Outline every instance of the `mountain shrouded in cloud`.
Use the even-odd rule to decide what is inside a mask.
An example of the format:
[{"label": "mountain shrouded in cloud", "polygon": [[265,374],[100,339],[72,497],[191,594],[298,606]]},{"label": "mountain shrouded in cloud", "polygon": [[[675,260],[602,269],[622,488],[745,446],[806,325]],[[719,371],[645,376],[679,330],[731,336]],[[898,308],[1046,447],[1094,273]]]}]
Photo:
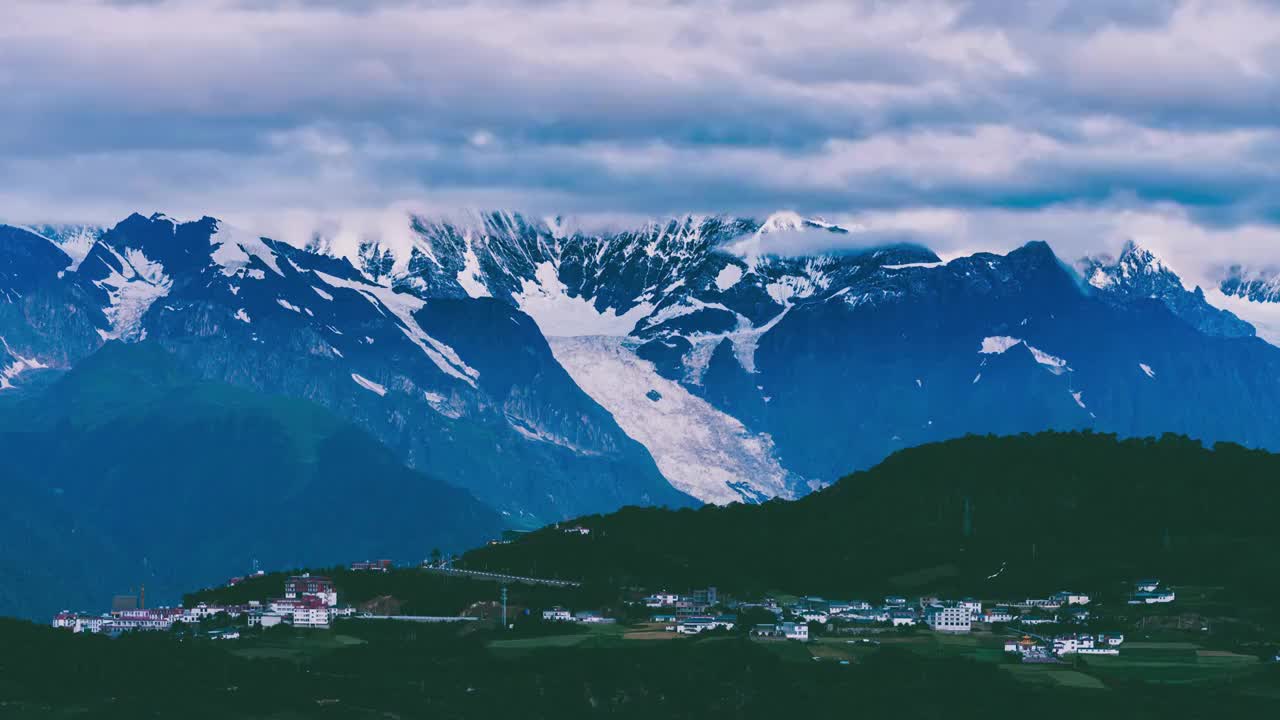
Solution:
[{"label": "mountain shrouded in cloud", "polygon": [[885,232],[934,237],[937,252],[1008,251],[1031,239],[1048,240],[1066,257],[1119,251],[1127,239],[1152,248],[1193,285],[1217,286],[1207,267],[1271,262],[1277,240],[1280,76],[1270,71],[1280,50],[1280,6],[1265,0],[1186,0],[1047,2],[1016,9],[999,0],[769,0],[684,3],[619,0],[597,3],[472,0],[459,1],[158,0],[146,2],[12,0],[0,14],[0,87],[16,111],[0,119],[0,219],[19,223],[113,222],[139,207],[165,207],[181,218],[211,213],[299,244],[321,224],[359,237],[396,225],[388,208],[432,213],[462,207],[508,207],[543,214],[662,216],[694,211],[763,216],[780,207]]},{"label": "mountain shrouded in cloud", "polygon": [[189,371],[205,379],[314,402],[365,429],[411,467],[467,490],[521,528],[627,505],[751,502],[802,495],[853,469],[868,467],[899,448],[967,434],[1089,428],[1133,436],[1172,432],[1266,448],[1278,448],[1280,351],[1235,314],[1213,307],[1200,287],[1190,291],[1154,252],[1131,243],[1118,258],[1090,257],[1073,268],[1044,243],[1034,241],[1005,254],[978,253],[945,260],[924,245],[900,242],[812,253],[813,244],[869,231],[785,211],[757,220],[726,215],[682,216],[601,233],[508,212],[403,217],[404,236],[345,245],[320,236],[301,249],[207,217],[186,224],[162,215],[133,215],[110,228],[60,231],[3,227],[0,297],[0,398],[30,394],[110,341],[158,344]]}]

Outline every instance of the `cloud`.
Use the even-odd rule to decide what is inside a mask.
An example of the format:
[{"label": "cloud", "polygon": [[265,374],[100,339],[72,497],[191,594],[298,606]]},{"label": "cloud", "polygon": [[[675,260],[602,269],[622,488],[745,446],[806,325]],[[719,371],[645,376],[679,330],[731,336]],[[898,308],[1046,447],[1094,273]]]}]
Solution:
[{"label": "cloud", "polygon": [[893,219],[950,223],[922,231],[944,250],[1007,236],[1018,244],[1044,232],[1066,248],[1105,244],[1126,233],[1176,235],[1170,253],[1206,258],[1235,253],[1253,259],[1275,254],[1275,225],[1280,222],[1280,3],[1266,0],[1059,0],[1013,4],[999,0],[711,0],[696,3],[656,0],[7,0],[0,9],[0,90],[10,110],[0,116],[0,217],[15,220],[115,220],[136,209],[238,218],[306,236],[304,217],[359,234],[385,231],[387,213],[456,207],[508,207],[546,214],[643,216],[693,211],[764,215],[780,207],[833,217]]}]

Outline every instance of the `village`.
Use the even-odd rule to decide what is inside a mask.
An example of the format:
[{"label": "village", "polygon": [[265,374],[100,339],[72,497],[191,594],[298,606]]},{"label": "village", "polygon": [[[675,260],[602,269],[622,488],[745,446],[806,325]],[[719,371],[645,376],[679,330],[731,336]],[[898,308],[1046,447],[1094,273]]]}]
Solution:
[{"label": "village", "polygon": [[[643,594],[635,593],[610,615],[598,608],[571,608],[560,605],[521,609],[522,615],[538,617],[542,623],[590,626],[625,624],[639,627],[654,637],[665,634],[675,637],[721,632],[743,634],[762,641],[808,642],[820,635],[828,639],[849,638],[846,642],[877,644],[891,633],[931,632],[946,636],[993,632],[1004,638],[1003,652],[1024,663],[1059,663],[1072,656],[1120,655],[1126,637],[1122,630],[1108,627],[1105,616],[1089,593],[1063,590],[1047,596],[997,600],[962,598],[886,596],[873,603],[865,600],[830,600],[813,596],[741,599],[723,595],[713,586],[678,593],[665,590]],[[51,625],[78,633],[115,635],[138,631],[166,631],[181,627],[217,626],[204,630],[211,639],[236,640],[246,628],[264,630],[282,625],[305,630],[329,630],[339,619],[386,619],[416,622],[476,622],[476,616],[436,617],[377,614],[341,603],[333,578],[304,573],[286,577],[280,595],[236,604],[196,603],[189,607],[145,607],[145,597],[117,596],[110,612],[97,614],[66,611],[56,614]],[[1177,593],[1157,579],[1133,581],[1126,605],[1154,605],[1175,602]],[[500,583],[527,582],[566,587],[573,583],[454,570],[446,563],[428,560],[419,569],[439,573],[464,573]],[[390,560],[350,563],[350,572],[385,573],[396,569]],[[499,628],[509,628],[504,584]],[[228,580],[227,588],[245,581],[244,576]],[[248,578],[264,576],[259,570]]]}]

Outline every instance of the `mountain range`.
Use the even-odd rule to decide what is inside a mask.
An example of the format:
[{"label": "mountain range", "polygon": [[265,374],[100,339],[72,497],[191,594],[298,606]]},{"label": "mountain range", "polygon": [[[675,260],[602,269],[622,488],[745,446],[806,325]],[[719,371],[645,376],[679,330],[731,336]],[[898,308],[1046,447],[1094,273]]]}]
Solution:
[{"label": "mountain range", "polygon": [[[634,504],[722,503],[798,496],[908,446],[964,434],[1087,428],[1139,436],[1169,431],[1275,449],[1280,350],[1255,337],[1252,326],[1206,300],[1148,251],[1130,244],[1118,258],[1094,257],[1067,264],[1036,241],[1005,255],[981,253],[944,262],[928,248],[909,244],[858,247],[858,230],[782,212],[763,220],[688,216],[621,230],[584,230],[558,218],[537,220],[513,213],[478,213],[448,222],[410,216],[410,240],[371,238],[352,245],[317,236],[303,248],[247,233],[208,217],[191,222],[134,214],[112,228],[72,227],[0,228],[0,383],[19,392],[42,375],[70,368],[105,342],[153,340],[205,379],[315,402],[364,428],[409,465],[470,491],[518,527]],[[816,238],[845,249],[789,257],[757,250]]]},{"label": "mountain range", "polygon": [[[1256,336],[1252,325],[1215,306],[1149,251],[1130,243],[1119,256],[1063,261],[1045,243],[1033,242],[1006,254],[980,253],[944,261],[926,246],[882,243],[860,230],[783,212],[765,219],[689,216],[609,230],[501,212],[472,214],[448,221],[410,216],[407,234],[348,242],[319,235],[300,245],[271,240],[208,217],[188,222],[135,214],[113,226],[0,226],[0,410],[78,403],[57,386],[80,366],[112,346],[152,346],[190,379],[262,396],[306,402],[370,437],[398,465],[469,494],[508,527],[527,528],[629,505],[688,506],[799,497],[907,447],[960,436],[1086,429],[1140,437],[1174,431],[1198,439],[1280,450],[1280,350]],[[1264,286],[1225,283],[1212,291],[1266,301]],[[64,487],[33,469],[34,486]],[[490,537],[497,525],[476,521]]]}]

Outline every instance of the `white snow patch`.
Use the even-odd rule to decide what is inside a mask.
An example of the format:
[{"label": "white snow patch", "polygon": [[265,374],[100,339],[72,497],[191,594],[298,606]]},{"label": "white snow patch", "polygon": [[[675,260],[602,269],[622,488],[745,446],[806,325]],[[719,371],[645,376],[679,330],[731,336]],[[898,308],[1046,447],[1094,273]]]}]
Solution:
[{"label": "white snow patch", "polygon": [[1027,345],[1029,349],[1038,363],[1045,366],[1054,374],[1062,374],[1070,369],[1065,360],[1047,353],[1033,346]]},{"label": "white snow patch", "polygon": [[743,272],[742,268],[735,264],[729,264],[720,270],[715,279],[715,285],[722,292],[728,290],[739,282],[743,276]]},{"label": "white snow patch", "polygon": [[[744,499],[731,485],[745,486],[765,496],[791,497],[787,471],[774,459],[772,438],[765,434],[752,434],[736,419],[717,410],[704,400],[689,393],[683,386],[660,376],[652,364],[637,357],[621,337],[550,337],[553,354],[580,387],[613,415],[621,429],[648,449],[661,472],[673,486],[703,501],[722,504]],[[661,395],[656,402],[647,396],[652,389]]]},{"label": "white snow patch", "polygon": [[979,354],[1002,354],[1012,348],[1021,345],[1026,347],[1032,354],[1036,362],[1044,366],[1053,374],[1058,375],[1071,370],[1065,360],[1028,344],[1024,340],[1008,336],[989,336],[982,339]]},{"label": "white snow patch", "polygon": [[[277,261],[277,256],[260,237],[228,226],[220,222],[210,240],[210,244],[216,246],[211,258],[223,268],[223,273],[228,276],[234,275],[238,272],[247,268],[255,257],[277,274],[283,276]],[[260,270],[252,270],[248,273],[256,279],[263,279],[266,275]]]},{"label": "white snow patch", "polygon": [[352,380],[362,387],[380,396],[385,396],[387,391],[384,386],[353,372],[351,375]]},{"label": "white snow patch", "polygon": [[508,425],[519,434],[529,440],[537,442],[542,442],[563,447],[581,455],[598,455],[598,452],[579,446],[566,438],[531,424],[517,417],[507,416]]},{"label": "white snow patch", "polygon": [[1013,347],[1023,342],[1020,339],[1007,336],[990,336],[983,338],[981,348],[979,352],[982,354],[1001,354]]},{"label": "white snow patch", "polygon": [[975,384],[978,383],[981,378],[981,373],[978,373],[973,379],[971,384]]},{"label": "white snow patch", "polygon": [[1085,404],[1082,399],[1082,391],[1072,391],[1070,394],[1078,406],[1083,409],[1087,409]]},{"label": "white snow patch", "polygon": [[329,293],[317,287],[311,287],[315,293],[323,299],[327,301],[333,301],[333,296]]},{"label": "white snow patch", "polygon": [[20,355],[9,346],[3,337],[0,337],[0,343],[4,348],[7,354],[13,358],[13,362],[5,366],[0,366],[0,391],[13,388],[12,381],[25,372],[36,369],[45,369],[49,366],[34,358],[28,358]]},{"label": "white snow patch", "polygon": [[1108,274],[1102,267],[1097,267],[1089,278],[1088,283],[1092,286],[1099,289],[1105,289],[1115,284],[1115,279]]},{"label": "white snow patch", "polygon": [[611,307],[599,312],[589,298],[569,296],[565,285],[559,280],[555,266],[549,262],[541,262],[536,269],[536,282],[523,278],[521,291],[511,293],[516,305],[535,321],[546,337],[607,336],[624,336],[631,332],[639,320],[649,315],[655,307],[649,302],[642,302],[620,315]]},{"label": "white snow patch", "polygon": [[99,332],[104,339],[136,340],[145,338],[145,331],[140,330],[142,318],[155,301],[167,295],[172,286],[172,280],[165,275],[163,265],[150,260],[139,250],[130,248],[123,257],[113,249],[107,248],[122,267],[118,271],[104,260],[103,264],[110,270],[110,275],[102,280],[96,281],[96,285],[107,292],[109,305],[103,311],[111,327],[111,331]]},{"label": "white snow patch", "polygon": [[1150,378],[1154,378],[1155,374],[1152,368],[1148,365],[1144,363],[1139,363],[1140,369]]},{"label": "white snow patch", "polygon": [[771,283],[766,286],[766,291],[775,302],[780,305],[787,305],[789,299],[795,295],[795,290],[794,286],[784,283]]},{"label": "white snow patch", "polygon": [[[357,291],[380,312],[389,312],[397,318],[401,331],[428,356],[441,371],[466,383],[474,388],[480,373],[462,361],[453,348],[427,334],[412,316],[426,304],[424,300],[406,293],[397,293],[387,286],[352,280],[345,280],[315,270],[316,275],[331,287],[341,287]],[[366,336],[365,341],[371,345],[374,339]]]},{"label": "white snow patch", "polygon": [[251,319],[244,308],[239,308],[233,317],[245,323],[251,323]]},{"label": "white snow patch", "polygon": [[295,313],[301,313],[301,309],[297,306],[294,305],[283,299],[277,298],[276,302],[282,307]]},{"label": "white snow patch", "polygon": [[71,264],[66,268],[66,272],[76,272],[102,234],[102,229],[89,226],[61,226],[48,229],[54,232],[46,234],[39,231],[34,228],[23,228],[48,240],[56,245],[71,258]]},{"label": "white snow patch", "polygon": [[479,260],[474,250],[469,232],[465,237],[464,268],[457,273],[456,280],[470,298],[490,297],[491,295],[484,282]]}]

